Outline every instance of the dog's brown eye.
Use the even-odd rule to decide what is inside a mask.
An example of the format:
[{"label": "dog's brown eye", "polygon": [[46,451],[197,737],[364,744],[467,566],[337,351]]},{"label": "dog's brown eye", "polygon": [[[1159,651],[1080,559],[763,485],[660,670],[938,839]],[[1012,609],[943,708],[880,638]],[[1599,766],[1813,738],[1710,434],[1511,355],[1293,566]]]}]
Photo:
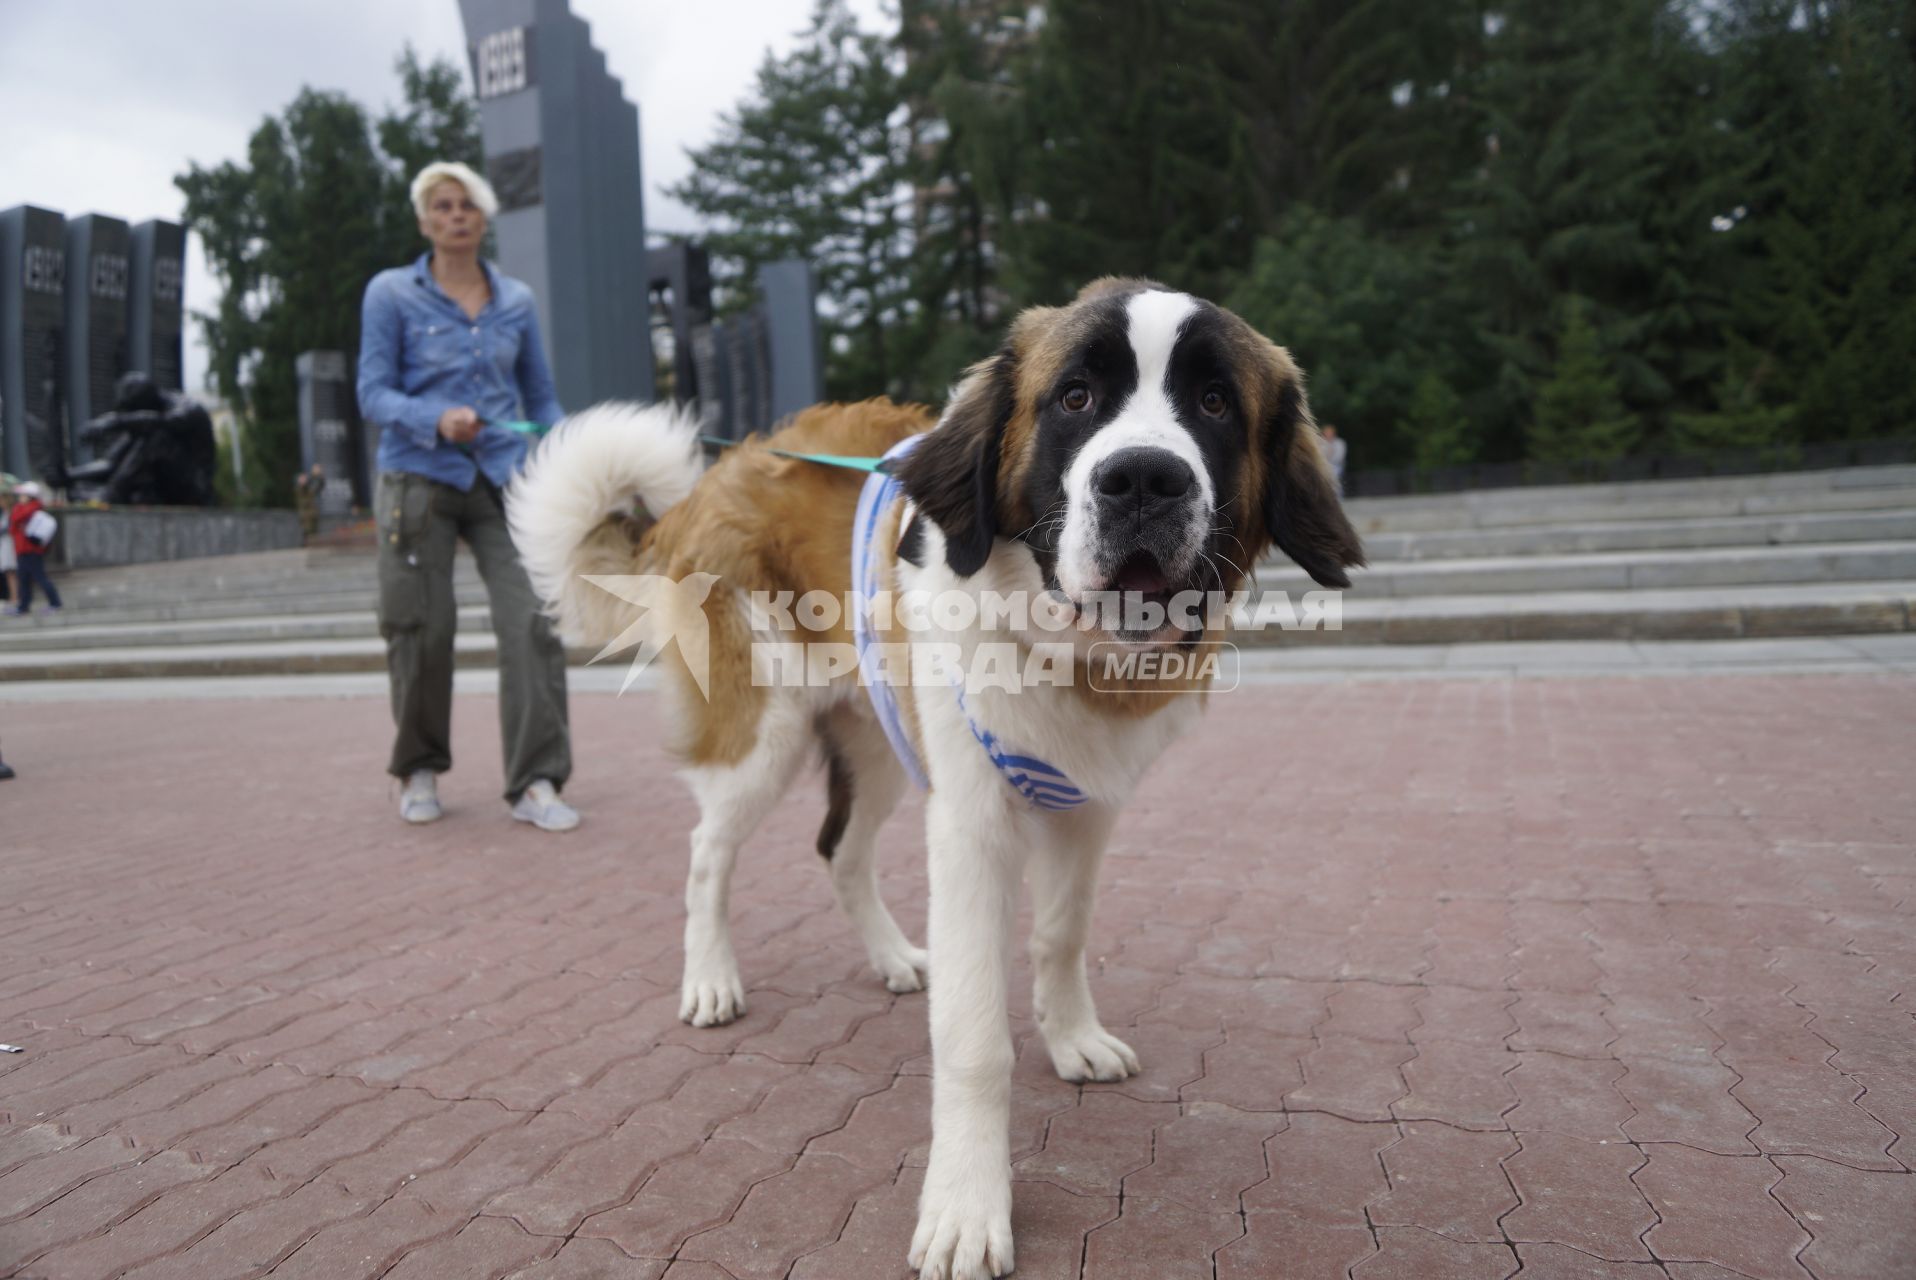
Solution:
[{"label": "dog's brown eye", "polygon": [[1065,390],[1060,402],[1065,411],[1075,413],[1082,412],[1091,406],[1092,397],[1087,387],[1080,383],[1074,383]]},{"label": "dog's brown eye", "polygon": [[1223,417],[1226,411],[1227,403],[1221,391],[1215,387],[1207,389],[1200,398],[1200,406],[1203,412],[1210,417],[1217,418]]}]

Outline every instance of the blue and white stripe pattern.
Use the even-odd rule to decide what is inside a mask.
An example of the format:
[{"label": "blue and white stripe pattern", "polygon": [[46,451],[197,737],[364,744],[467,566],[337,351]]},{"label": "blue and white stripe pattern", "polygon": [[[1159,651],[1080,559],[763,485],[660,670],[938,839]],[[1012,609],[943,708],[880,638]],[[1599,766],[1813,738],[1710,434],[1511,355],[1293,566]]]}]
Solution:
[{"label": "blue and white stripe pattern", "polygon": [[962,682],[954,682],[954,689],[960,709],[972,734],[1008,784],[1036,808],[1051,811],[1066,811],[1082,805],[1087,798],[1062,771],[1035,757],[1007,752],[995,735],[978,724],[965,703]]},{"label": "blue and white stripe pattern", "polygon": [[[928,776],[902,723],[896,691],[884,677],[870,618],[872,603],[885,585],[880,581],[882,558],[874,554],[874,544],[886,510],[902,495],[902,483],[882,470],[873,470],[863,484],[855,516],[852,552],[852,584],[857,597],[852,618],[854,640],[862,676],[878,720],[902,766],[918,789],[929,788]],[[1062,771],[1037,758],[1007,751],[994,734],[980,726],[966,706],[962,678],[954,682],[954,693],[971,732],[1008,785],[1034,807],[1046,811],[1066,811],[1082,805],[1087,798]],[[883,457],[887,464],[908,454],[922,436],[912,436],[893,446]]]},{"label": "blue and white stripe pattern", "polygon": [[[880,574],[882,558],[874,554],[874,543],[885,512],[902,493],[902,482],[881,470],[870,471],[861,490],[854,523],[851,579],[856,597],[852,615],[854,641],[862,676],[877,718],[896,755],[916,787],[926,789],[930,783],[901,720],[896,692],[883,676],[870,618],[872,603],[881,591]],[[923,436],[915,435],[899,442],[883,455],[886,462],[905,457]]]}]

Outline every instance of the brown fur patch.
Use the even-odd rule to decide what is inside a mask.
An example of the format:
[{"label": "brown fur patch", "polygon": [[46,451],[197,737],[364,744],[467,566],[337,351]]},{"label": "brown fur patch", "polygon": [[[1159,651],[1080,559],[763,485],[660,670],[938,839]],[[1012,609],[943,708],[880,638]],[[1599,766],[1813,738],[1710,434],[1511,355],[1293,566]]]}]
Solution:
[{"label": "brown fur patch", "polygon": [[[868,456],[881,454],[902,438],[931,428],[931,417],[923,407],[873,400],[855,404],[818,406],[803,411],[770,437],[755,437],[724,452],[689,495],[645,532],[638,572],[661,573],[678,580],[699,571],[720,577],[705,605],[711,638],[710,701],[701,697],[681,663],[675,663],[690,716],[679,751],[692,764],[732,764],[746,757],[754,744],[766,690],[752,683],[750,620],[742,594],[823,591],[842,601],[849,589],[852,525],[863,472],[777,456],[771,450]],[[831,629],[806,635],[805,639],[850,644],[849,620],[840,618]]]},{"label": "brown fur patch", "polygon": [[1074,303],[1082,303],[1114,294],[1147,291],[1172,292],[1168,287],[1152,279],[1137,277],[1105,276],[1097,279],[1085,285],[1076,296]]}]

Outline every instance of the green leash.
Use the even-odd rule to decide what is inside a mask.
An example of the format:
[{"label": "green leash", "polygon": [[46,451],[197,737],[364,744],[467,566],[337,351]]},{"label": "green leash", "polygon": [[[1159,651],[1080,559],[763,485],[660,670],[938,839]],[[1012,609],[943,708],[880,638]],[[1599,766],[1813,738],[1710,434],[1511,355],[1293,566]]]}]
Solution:
[{"label": "green leash", "polygon": [[[844,455],[799,453],[773,448],[769,452],[782,457],[868,473],[875,472],[890,473],[882,458]],[[550,432],[550,426],[523,420],[495,421],[487,423],[537,440]],[[724,449],[732,447],[741,442],[703,435],[699,437],[701,443]]]},{"label": "green leash", "polygon": [[[875,472],[890,473],[882,458],[845,455],[799,453],[770,447],[769,452],[780,457],[868,473]],[[699,436],[701,442],[721,449],[733,447],[742,442],[707,436]]]},{"label": "green leash", "polygon": [[542,437],[550,431],[550,426],[529,421],[520,420],[504,421],[486,421],[485,425],[496,426],[518,434],[536,438]]}]

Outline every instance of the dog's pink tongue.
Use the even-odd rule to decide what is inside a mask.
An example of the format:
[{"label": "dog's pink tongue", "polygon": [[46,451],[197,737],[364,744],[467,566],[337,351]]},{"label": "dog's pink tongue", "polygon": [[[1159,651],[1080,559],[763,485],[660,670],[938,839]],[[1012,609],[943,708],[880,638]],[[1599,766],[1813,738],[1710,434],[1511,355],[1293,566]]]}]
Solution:
[{"label": "dog's pink tongue", "polygon": [[1169,585],[1168,580],[1154,558],[1148,555],[1136,555],[1129,558],[1120,568],[1113,584],[1116,589],[1123,592],[1155,593],[1167,590]]}]

